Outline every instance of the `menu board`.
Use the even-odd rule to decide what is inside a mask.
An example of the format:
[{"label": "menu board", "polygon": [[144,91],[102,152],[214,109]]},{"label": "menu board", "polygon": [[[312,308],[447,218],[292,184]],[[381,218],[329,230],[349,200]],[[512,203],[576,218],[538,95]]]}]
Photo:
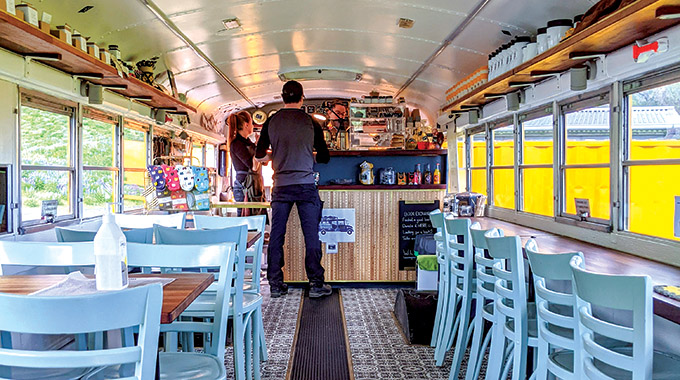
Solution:
[{"label": "menu board", "polygon": [[434,210],[439,209],[439,200],[425,202],[405,201],[399,201],[399,211],[398,215],[399,219],[399,270],[415,269],[416,263],[416,257],[414,254],[415,239],[417,235],[424,234],[433,234],[436,232],[430,221],[429,213]]}]

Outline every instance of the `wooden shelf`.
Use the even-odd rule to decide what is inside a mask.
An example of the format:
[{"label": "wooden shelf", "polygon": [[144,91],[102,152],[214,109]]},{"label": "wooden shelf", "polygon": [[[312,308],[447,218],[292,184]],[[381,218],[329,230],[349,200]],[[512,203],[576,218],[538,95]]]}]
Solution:
[{"label": "wooden shelf", "polygon": [[610,15],[534,58],[483,85],[466,96],[442,108],[442,112],[447,112],[453,110],[462,110],[461,106],[482,106],[491,100],[484,98],[484,94],[504,94],[518,90],[509,86],[509,82],[523,82],[536,83],[545,79],[531,77],[531,73],[540,71],[561,72],[583,63],[585,60],[570,60],[570,54],[577,53],[609,53],[631,44],[637,40],[643,39],[655,33],[680,23],[680,19],[663,20],[656,18],[655,12],[659,7],[673,5],[677,5],[677,0],[639,0]]},{"label": "wooden shelf", "polygon": [[71,75],[86,74],[104,75],[102,79],[87,79],[93,83],[107,85],[126,85],[127,89],[113,91],[127,97],[150,97],[150,100],[138,100],[149,107],[176,109],[181,112],[197,112],[194,108],[135,78],[121,78],[113,67],[77,48],[67,43],[4,11],[0,11],[0,47],[25,56],[33,54],[51,54],[60,58],[56,61],[40,61],[43,63]]},{"label": "wooden shelf", "polygon": [[318,188],[320,190],[446,190],[446,184],[425,184],[423,185],[319,185]]},{"label": "wooden shelf", "polygon": [[447,149],[420,150],[387,149],[386,149],[382,150],[362,150],[340,151],[330,151],[330,156],[430,156],[447,155]]}]

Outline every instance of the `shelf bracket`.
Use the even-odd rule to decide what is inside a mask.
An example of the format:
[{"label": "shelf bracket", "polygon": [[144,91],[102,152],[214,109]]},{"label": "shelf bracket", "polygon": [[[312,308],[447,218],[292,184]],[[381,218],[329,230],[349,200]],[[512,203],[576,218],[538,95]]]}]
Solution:
[{"label": "shelf bracket", "polygon": [[563,71],[533,71],[530,73],[530,77],[540,79],[553,77],[559,79],[559,78],[563,73]]},{"label": "shelf bracket", "polygon": [[505,98],[507,94],[502,94],[490,93],[486,93],[488,94],[484,94],[484,98],[487,99],[498,99]]},{"label": "shelf bracket", "polygon": [[28,53],[23,56],[25,61],[24,68],[24,77],[28,78],[30,74],[30,69],[32,65],[31,65],[33,61],[59,61],[62,59],[62,55],[58,53]]},{"label": "shelf bracket", "polygon": [[657,19],[667,20],[680,18],[680,6],[674,6],[670,5],[668,6],[662,6],[656,9],[655,16]]},{"label": "shelf bracket", "polygon": [[150,96],[143,96],[139,95],[141,96],[131,96],[127,97],[131,100],[142,101],[152,101],[154,97]]}]

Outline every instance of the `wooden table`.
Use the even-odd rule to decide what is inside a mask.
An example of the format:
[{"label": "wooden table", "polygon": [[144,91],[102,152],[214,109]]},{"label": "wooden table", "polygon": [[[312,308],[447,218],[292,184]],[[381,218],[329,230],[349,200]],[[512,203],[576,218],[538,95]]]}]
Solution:
[{"label": "wooden table", "polygon": [[[536,240],[540,251],[549,253],[572,252],[579,251],[584,254],[587,269],[597,272],[611,274],[636,275],[646,275],[650,276],[654,285],[680,285],[680,268],[657,262],[622,252],[566,237],[491,218],[470,218],[474,222],[479,222],[483,229],[498,228],[503,230],[506,236],[513,235],[519,235],[523,244],[532,237]],[[673,322],[680,324],[680,302],[654,292],[654,313]]]},{"label": "wooden table", "polygon": [[[130,277],[143,277],[174,278],[175,280],[163,287],[163,301],[161,315],[161,324],[167,324],[173,322],[214,280],[213,274],[207,273],[180,273],[178,274],[131,274]],[[56,284],[65,279],[67,275],[12,275],[8,276],[0,276],[0,292],[4,293],[19,294],[26,295],[43,289]]]},{"label": "wooden table", "polygon": [[247,244],[247,248],[249,248],[253,246],[262,235],[262,232],[254,231],[249,231],[248,233],[247,240],[248,238]]}]

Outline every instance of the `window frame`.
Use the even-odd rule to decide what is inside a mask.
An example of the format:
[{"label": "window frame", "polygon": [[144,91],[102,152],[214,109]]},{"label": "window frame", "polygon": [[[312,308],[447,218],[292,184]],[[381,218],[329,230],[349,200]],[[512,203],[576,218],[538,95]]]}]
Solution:
[{"label": "window frame", "polygon": [[[485,196],[487,196],[487,203],[489,203],[489,183],[488,178],[489,156],[489,143],[488,132],[486,124],[484,124],[471,128],[465,129],[465,146],[466,166],[466,179],[467,183],[466,190],[471,193],[472,189],[472,170],[484,170],[486,178],[486,183]],[[472,158],[473,150],[472,137],[479,134],[483,134],[485,149],[485,161],[484,166],[472,166]]]},{"label": "window frame", "polygon": [[[495,120],[487,124],[487,159],[488,163],[487,178],[487,203],[491,206],[506,210],[517,210],[517,199],[518,195],[517,184],[516,166],[517,162],[517,149],[518,145],[517,136],[517,123],[513,114],[509,117],[503,117]],[[498,206],[494,202],[494,170],[508,170],[513,169],[514,184],[513,195],[514,203],[512,208]],[[514,160],[512,165],[494,165],[494,131],[498,129],[506,127],[512,125],[513,155]]]},{"label": "window frame", "polygon": [[[517,124],[516,128],[517,144],[516,150],[517,154],[517,172],[516,187],[518,194],[517,208],[518,212],[544,217],[554,218],[557,214],[558,207],[556,203],[558,197],[555,190],[555,157],[558,150],[556,135],[556,130],[557,122],[555,112],[555,104],[549,103],[517,115]],[[524,181],[525,169],[551,169],[553,172],[553,215],[545,215],[532,213],[525,210],[524,200],[525,196]],[[552,119],[551,135],[553,146],[552,164],[524,164],[525,154],[525,133],[524,122],[541,118],[549,115]]]},{"label": "window frame", "polygon": [[[614,212],[612,205],[613,201],[611,195],[611,191],[613,184],[611,180],[611,174],[614,169],[612,165],[611,154],[614,148],[612,132],[614,128],[613,127],[612,93],[609,86],[604,90],[597,91],[593,93],[583,94],[570,98],[558,103],[558,131],[559,149],[558,154],[559,162],[558,169],[559,193],[558,198],[559,202],[559,206],[556,210],[556,218],[564,223],[576,225],[602,231],[610,232],[613,228]],[[586,109],[602,106],[609,105],[610,109],[609,128],[610,156],[609,163],[583,164],[566,164],[567,136],[566,115]],[[584,218],[566,212],[566,173],[567,169],[587,169],[589,168],[608,168],[610,172],[609,180],[610,184],[610,199],[609,203],[610,213],[610,218],[606,219],[590,217]]]},{"label": "window frame", "polygon": [[[125,208],[125,195],[124,184],[126,170],[133,173],[146,173],[151,160],[151,152],[153,148],[153,136],[155,135],[153,125],[137,121],[133,119],[123,118],[120,129],[120,167],[121,167],[119,179],[120,191],[119,203],[121,212],[136,212],[145,209],[145,206],[132,208]],[[128,129],[135,130],[144,133],[145,151],[145,168],[133,168],[125,166],[125,130]]]},{"label": "window frame", "polygon": [[[32,170],[44,171],[65,172],[69,173],[69,183],[68,196],[70,207],[70,213],[62,215],[57,215],[53,222],[76,219],[78,215],[78,185],[76,181],[79,179],[77,165],[78,133],[76,124],[77,118],[77,105],[72,105],[67,101],[62,102],[47,95],[33,93],[22,89],[18,107],[18,122],[17,147],[18,165],[17,176],[19,182],[18,186],[19,220],[19,229],[48,224],[41,219],[24,219],[22,181],[22,172]],[[68,155],[67,166],[49,165],[23,165],[21,155],[21,130],[23,126],[21,122],[21,110],[24,106],[42,111],[63,115],[69,117],[68,134]]]},{"label": "window frame", "polygon": [[[113,188],[114,210],[117,212],[123,209],[121,202],[123,189],[121,181],[122,161],[122,148],[121,117],[94,109],[89,107],[82,107],[82,121],[80,125],[81,130],[80,149],[83,156],[85,152],[84,145],[84,136],[85,124],[84,119],[88,118],[95,121],[107,123],[113,125],[114,141],[113,151],[114,159],[113,166],[98,166],[86,165],[84,158],[81,158],[82,167],[80,171],[81,174],[80,179],[81,184],[84,184],[85,175],[85,171],[107,171],[116,173],[116,182]],[[79,197],[80,203],[79,207],[81,217],[85,219],[98,217],[104,214],[85,216],[84,192],[81,185],[81,196]]]},{"label": "window frame", "polygon": [[674,84],[680,84],[680,69],[674,67],[669,69],[647,74],[640,77],[622,81],[621,102],[621,132],[620,136],[621,160],[619,181],[620,187],[620,210],[618,218],[618,231],[658,241],[678,243],[677,240],[630,231],[630,211],[631,193],[630,184],[631,168],[649,166],[680,166],[680,158],[672,159],[655,159],[647,160],[631,158],[633,140],[630,125],[631,118],[630,96],[641,92]]}]

